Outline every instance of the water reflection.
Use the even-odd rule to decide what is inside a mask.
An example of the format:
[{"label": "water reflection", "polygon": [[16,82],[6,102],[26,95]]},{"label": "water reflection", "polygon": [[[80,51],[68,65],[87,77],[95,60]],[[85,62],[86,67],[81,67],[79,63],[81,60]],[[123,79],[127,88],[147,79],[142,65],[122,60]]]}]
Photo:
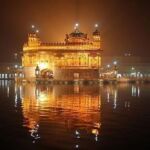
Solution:
[{"label": "water reflection", "polygon": [[39,139],[40,139],[39,132],[38,134],[39,126],[37,123],[34,128],[30,130],[31,134],[31,137],[33,137],[33,143],[37,142],[35,141]]},{"label": "water reflection", "polygon": [[102,91],[104,91],[104,94],[102,99],[105,100],[106,98],[107,103],[110,103],[111,104],[113,109],[117,109],[118,105],[120,105],[120,108],[123,103],[125,109],[129,110],[129,109],[131,106],[131,101],[132,97],[139,98],[141,95],[141,85],[137,84],[118,84],[116,85],[107,85],[102,87],[101,90]]},{"label": "water reflection", "polygon": [[135,97],[140,97],[140,87],[137,85],[132,85],[132,96]]},{"label": "water reflection", "polygon": [[106,88],[106,92],[107,102],[109,103],[112,98],[113,101],[113,108],[116,109],[117,107],[117,102],[118,94],[118,90],[117,86],[111,86],[113,85],[109,86],[104,87]]},{"label": "water reflection", "polygon": [[[48,149],[54,148],[59,149],[98,149],[100,145],[110,145],[106,142],[110,143],[114,140],[119,141],[121,136],[126,134],[127,130],[129,135],[131,133],[130,126],[132,129],[132,123],[134,123],[134,128],[142,122],[141,120],[138,124],[136,119],[142,111],[145,117],[149,109],[148,101],[145,100],[144,109],[140,109],[144,102],[143,97],[144,93],[149,96],[149,92],[146,91],[148,88],[143,89],[142,85],[134,84],[130,84],[104,85],[100,86],[96,85],[89,86],[67,85],[56,85],[52,86],[48,85],[40,85],[28,84],[22,85],[12,84],[7,81],[0,81],[1,92],[1,96],[3,96],[4,101],[1,102],[2,105],[1,110],[6,111],[2,107],[5,103],[9,104],[8,110],[15,111],[14,115],[10,120],[14,117],[16,122],[18,116],[20,116],[20,124],[16,126],[17,130],[18,131],[18,127],[25,130],[29,138],[27,139],[32,146],[44,146]],[[148,108],[146,113],[145,108]],[[112,138],[116,136],[116,139]],[[14,132],[17,134],[19,132]]]},{"label": "water reflection", "polygon": [[23,97],[21,96],[23,96],[22,85],[15,84],[14,90],[15,96],[14,94],[15,98],[13,99],[15,99],[14,103],[14,107],[17,108],[18,106],[18,104],[21,100],[22,102]]},{"label": "water reflection", "polygon": [[7,97],[11,96],[10,95],[10,85],[11,85],[9,81],[7,80],[0,80],[0,88],[4,89],[5,87],[7,91]]},{"label": "water reflection", "polygon": [[[76,139],[80,139],[83,135],[81,134],[89,134],[94,135],[94,140],[98,142],[98,138],[101,125],[100,115],[101,107],[101,97],[99,87],[81,87],[77,85],[73,86],[36,86],[33,84],[27,84],[19,88],[22,96],[22,109],[24,118],[24,126],[28,128],[31,135],[34,139],[33,143],[40,138],[45,138],[37,131],[41,126],[46,123],[47,129],[49,131],[41,131],[44,132],[53,132],[50,130],[55,130],[55,134],[61,134],[56,129],[61,126],[65,132],[73,132],[74,130],[74,135]],[[76,149],[80,145],[76,144]]]}]

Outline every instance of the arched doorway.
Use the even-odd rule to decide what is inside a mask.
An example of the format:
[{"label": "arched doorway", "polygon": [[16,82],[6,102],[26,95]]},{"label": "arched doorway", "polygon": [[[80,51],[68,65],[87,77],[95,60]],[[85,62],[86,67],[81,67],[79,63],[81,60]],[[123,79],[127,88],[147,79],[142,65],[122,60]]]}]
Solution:
[{"label": "arched doorway", "polygon": [[42,70],[41,71],[41,77],[44,78],[53,79],[53,71],[48,69],[44,69]]}]

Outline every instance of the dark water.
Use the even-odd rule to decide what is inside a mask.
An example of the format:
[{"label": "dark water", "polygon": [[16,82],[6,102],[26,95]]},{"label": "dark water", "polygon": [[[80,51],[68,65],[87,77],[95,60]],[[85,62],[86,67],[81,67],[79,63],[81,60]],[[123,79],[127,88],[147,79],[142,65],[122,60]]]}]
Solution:
[{"label": "dark water", "polygon": [[75,85],[39,86],[35,86],[34,84],[16,85],[13,83],[6,81],[0,81],[0,145],[5,147],[2,149],[27,150],[72,150],[76,149],[91,150],[124,149],[147,149],[150,144],[150,85],[146,84],[137,85],[131,84],[108,85],[98,86],[99,85],[79,86]]}]

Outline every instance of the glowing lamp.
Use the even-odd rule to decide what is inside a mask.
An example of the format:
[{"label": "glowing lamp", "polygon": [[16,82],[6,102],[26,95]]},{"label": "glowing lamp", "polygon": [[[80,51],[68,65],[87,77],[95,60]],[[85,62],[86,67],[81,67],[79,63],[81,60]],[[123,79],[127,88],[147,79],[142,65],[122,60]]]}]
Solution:
[{"label": "glowing lamp", "polygon": [[75,27],[79,27],[79,23],[77,23],[76,22]]},{"label": "glowing lamp", "polygon": [[15,65],[15,68],[18,68],[18,65]]},{"label": "glowing lamp", "polygon": [[76,23],[74,27],[74,29],[77,29],[79,27],[79,23]]},{"label": "glowing lamp", "polygon": [[36,30],[36,33],[39,33],[39,30]]},{"label": "glowing lamp", "polygon": [[98,28],[100,26],[97,24],[95,24],[95,28]]},{"label": "glowing lamp", "polygon": [[96,129],[92,129],[92,134],[97,135],[99,135],[99,131]]},{"label": "glowing lamp", "polygon": [[35,70],[35,74],[37,78],[40,74],[40,69],[38,65],[37,65]]},{"label": "glowing lamp", "polygon": [[41,71],[42,70],[48,68],[48,63],[44,62],[40,62],[38,65]]},{"label": "glowing lamp", "polygon": [[110,68],[110,64],[109,65],[108,63],[107,68]]},{"label": "glowing lamp", "polygon": [[31,28],[34,29],[35,27],[35,25],[32,25]]},{"label": "glowing lamp", "polygon": [[117,65],[117,61],[114,61],[113,64],[116,65]]}]

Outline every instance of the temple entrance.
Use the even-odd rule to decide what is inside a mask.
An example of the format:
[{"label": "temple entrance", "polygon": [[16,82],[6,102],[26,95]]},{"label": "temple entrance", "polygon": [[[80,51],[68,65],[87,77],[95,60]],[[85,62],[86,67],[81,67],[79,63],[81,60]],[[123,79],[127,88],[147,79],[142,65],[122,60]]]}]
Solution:
[{"label": "temple entrance", "polygon": [[53,71],[48,69],[44,69],[42,70],[41,71],[41,77],[44,78],[53,79]]}]

